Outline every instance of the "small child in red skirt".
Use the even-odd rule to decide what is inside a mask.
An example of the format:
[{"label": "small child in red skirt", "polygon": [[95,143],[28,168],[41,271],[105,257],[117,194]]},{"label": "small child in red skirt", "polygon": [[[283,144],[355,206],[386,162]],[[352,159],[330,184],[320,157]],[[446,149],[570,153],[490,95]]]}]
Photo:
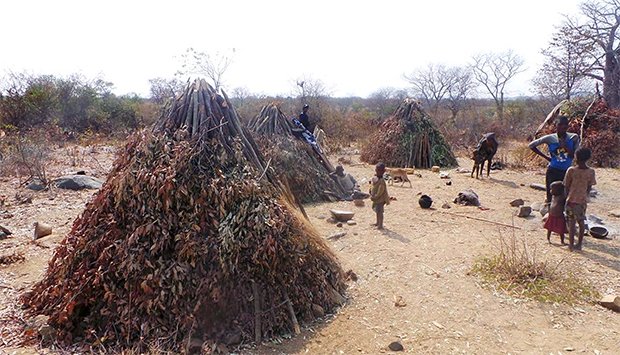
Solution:
[{"label": "small child in red skirt", "polygon": [[564,237],[568,230],[566,220],[564,214],[564,210],[566,199],[564,184],[560,181],[556,181],[551,184],[550,187],[552,198],[548,216],[544,226],[547,231],[547,239],[549,243],[551,243],[550,238],[552,232],[560,234],[561,244],[565,245]]}]

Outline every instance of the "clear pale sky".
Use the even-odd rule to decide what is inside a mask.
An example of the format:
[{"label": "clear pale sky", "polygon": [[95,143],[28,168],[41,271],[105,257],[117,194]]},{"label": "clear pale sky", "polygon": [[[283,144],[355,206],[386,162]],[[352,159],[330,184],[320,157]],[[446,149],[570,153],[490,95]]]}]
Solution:
[{"label": "clear pale sky", "polygon": [[546,47],[556,26],[561,23],[563,14],[578,15],[578,0],[558,0],[486,1],[482,0],[420,1],[292,1],[263,0],[259,1],[116,1],[53,1],[45,0],[4,1],[0,1],[0,77],[9,71],[64,75],[79,73],[91,78],[97,76],[114,83],[114,91],[119,94],[134,92],[148,96],[150,77],[172,77],[180,67],[179,58],[188,46],[205,51],[234,51],[234,61],[224,78],[226,90],[244,86],[252,93],[288,95],[293,91],[295,78],[306,76],[322,80],[334,96],[366,96],[381,87],[407,87],[401,75],[428,64],[464,65],[477,53],[511,49],[524,58],[527,71],[519,75],[508,89],[510,95],[531,95],[530,80],[542,62],[541,49]]}]

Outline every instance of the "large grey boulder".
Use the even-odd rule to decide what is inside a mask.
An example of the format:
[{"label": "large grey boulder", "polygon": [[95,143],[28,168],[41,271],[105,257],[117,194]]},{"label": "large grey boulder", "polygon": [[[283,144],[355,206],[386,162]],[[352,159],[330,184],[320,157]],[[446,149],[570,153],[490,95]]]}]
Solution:
[{"label": "large grey boulder", "polygon": [[101,189],[103,182],[100,180],[91,176],[85,175],[67,175],[59,178],[54,181],[55,186],[59,188],[72,190],[93,189]]}]

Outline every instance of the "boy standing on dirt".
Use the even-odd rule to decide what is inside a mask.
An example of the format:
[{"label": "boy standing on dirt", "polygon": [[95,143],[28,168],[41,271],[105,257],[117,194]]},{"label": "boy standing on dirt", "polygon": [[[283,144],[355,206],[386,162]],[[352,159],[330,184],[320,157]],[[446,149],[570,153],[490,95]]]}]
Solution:
[{"label": "boy standing on dirt", "polygon": [[376,224],[373,224],[379,229],[383,229],[384,207],[387,203],[388,205],[390,199],[387,190],[387,186],[383,177],[385,170],[385,165],[382,163],[378,163],[375,169],[376,175],[372,179],[371,184],[372,182],[371,194],[372,208],[376,214]]},{"label": "boy standing on dirt", "polygon": [[[575,154],[577,162],[577,166],[573,166],[568,169],[564,180],[564,184],[568,195],[565,209],[569,230],[569,249],[572,250],[582,250],[582,243],[585,230],[585,225],[587,202],[588,196],[592,186],[596,184],[595,173],[594,169],[587,166],[587,162],[591,156],[591,151],[587,148],[580,148]],[[579,227],[578,243],[574,246],[574,240],[577,223]]]}]

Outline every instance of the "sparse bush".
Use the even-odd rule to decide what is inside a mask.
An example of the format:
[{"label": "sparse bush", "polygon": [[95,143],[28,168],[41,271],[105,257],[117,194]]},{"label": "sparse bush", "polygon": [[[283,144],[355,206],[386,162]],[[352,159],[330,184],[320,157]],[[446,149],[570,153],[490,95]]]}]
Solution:
[{"label": "sparse bush", "polygon": [[518,240],[514,235],[508,239],[501,237],[497,255],[484,257],[477,260],[472,269],[473,273],[480,276],[490,285],[500,290],[516,296],[532,299],[544,302],[551,302],[573,304],[595,301],[599,296],[598,292],[594,289],[588,283],[569,271],[560,269],[563,259],[557,262],[550,262],[546,260],[540,260],[536,248],[532,248],[523,240]]}]

